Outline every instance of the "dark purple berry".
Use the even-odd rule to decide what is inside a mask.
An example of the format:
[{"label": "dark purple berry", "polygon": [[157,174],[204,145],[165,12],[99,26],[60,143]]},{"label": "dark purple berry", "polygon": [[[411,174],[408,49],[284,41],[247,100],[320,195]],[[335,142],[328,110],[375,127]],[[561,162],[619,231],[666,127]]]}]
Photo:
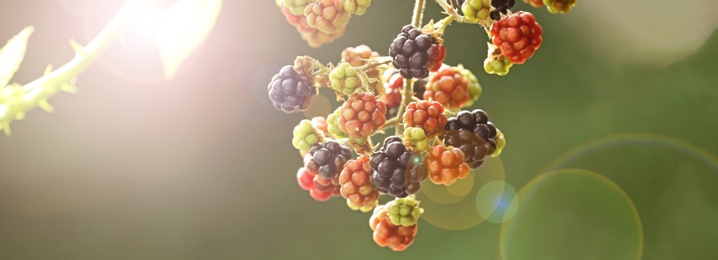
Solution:
[{"label": "dark purple berry", "polygon": [[424,180],[427,175],[426,168],[422,165],[422,161],[419,154],[416,154],[406,148],[401,139],[396,136],[392,136],[385,139],[381,148],[371,156],[370,163],[373,169],[372,179],[380,192],[397,197],[405,197],[411,194],[418,192],[420,188],[420,182]]},{"label": "dark purple berry", "polygon": [[279,110],[289,113],[298,112],[307,110],[317,94],[316,87],[294,70],[292,65],[286,65],[281,69],[279,73],[273,76],[271,81],[268,86],[269,97],[273,104],[273,106]]},{"label": "dark purple berry", "polygon": [[331,140],[324,143],[320,142],[314,144],[306,156],[311,156],[305,167],[310,170],[317,171],[323,178],[330,179],[338,175],[343,168],[345,163],[351,158],[351,151],[347,146],[343,146],[335,141]]}]

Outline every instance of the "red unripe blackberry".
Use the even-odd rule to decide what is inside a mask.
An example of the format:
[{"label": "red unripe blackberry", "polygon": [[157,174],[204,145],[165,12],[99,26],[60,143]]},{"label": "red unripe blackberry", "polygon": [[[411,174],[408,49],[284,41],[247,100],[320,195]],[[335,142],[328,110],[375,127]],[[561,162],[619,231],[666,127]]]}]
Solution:
[{"label": "red unripe blackberry", "polygon": [[406,110],[403,116],[404,126],[407,127],[418,127],[424,130],[425,136],[432,137],[436,134],[444,130],[444,128],[447,122],[447,117],[443,114],[444,108],[441,103],[434,101],[419,100],[421,101],[412,102],[407,105]]},{"label": "red unripe blackberry", "polygon": [[309,152],[305,157],[305,166],[308,170],[317,172],[322,177],[326,179],[330,179],[337,176],[343,168],[345,163],[351,158],[351,151],[347,146],[343,146],[334,140],[330,140],[326,142],[318,142],[312,146]]},{"label": "red unripe blackberry", "polygon": [[380,149],[372,154],[370,161],[373,171],[372,177],[375,185],[381,192],[396,197],[402,198],[418,192],[420,188],[420,182],[426,178],[427,174],[426,169],[422,164],[421,158],[420,154],[414,153],[408,149],[403,143],[401,138],[396,136],[391,136],[386,139]]},{"label": "red unripe blackberry", "polygon": [[385,102],[387,107],[396,107],[401,103],[402,99],[402,95],[401,91],[403,87],[404,82],[402,77],[398,74],[394,74],[387,83],[385,87]]},{"label": "red unripe blackberry", "polygon": [[540,46],[542,42],[541,33],[542,35],[542,27],[536,21],[534,15],[528,12],[520,11],[511,15],[503,17],[498,21],[492,24],[490,31],[492,38],[492,42],[500,49],[502,54],[506,57],[513,63],[518,64],[522,64],[528,59],[533,56],[535,52]]},{"label": "red unripe blackberry", "polygon": [[470,79],[465,75],[461,73],[461,69],[453,67],[444,64],[437,72],[430,74],[423,98],[425,100],[433,100],[442,104],[445,108],[458,109],[462,108],[469,101],[469,91]]},{"label": "red unripe blackberry", "polygon": [[436,184],[451,185],[458,179],[463,179],[467,177],[470,170],[470,168],[468,164],[464,162],[464,154],[460,149],[452,147],[436,146],[430,149],[428,154],[425,158],[424,162],[429,173],[429,179]]},{"label": "red unripe blackberry", "polygon": [[390,55],[393,61],[392,63],[395,68],[399,70],[401,76],[407,79],[416,78],[424,78],[428,76],[429,72],[437,70],[441,65],[446,55],[446,50],[441,40],[433,35],[425,33],[411,25],[406,25],[391,44],[389,50]]},{"label": "red unripe blackberry", "polygon": [[302,167],[298,170],[297,175],[297,180],[299,185],[303,190],[307,190],[308,191],[314,189],[314,178],[316,174],[316,172],[312,172],[308,170],[304,167]]},{"label": "red unripe blackberry", "polygon": [[384,102],[377,100],[375,96],[369,93],[359,93],[350,96],[348,100],[339,108],[340,114],[336,120],[337,127],[342,132],[347,134],[351,139],[361,139],[369,136],[383,127],[386,121],[385,115],[387,110]]},{"label": "red unripe blackberry", "polygon": [[330,34],[325,33],[315,29],[311,31],[305,32],[298,29],[301,36],[308,44],[311,47],[317,48],[324,44],[331,43],[336,39],[341,37],[345,33],[346,29],[342,29],[342,30],[336,33]]},{"label": "red unripe blackberry", "polygon": [[463,152],[465,157],[464,161],[468,163],[470,167],[474,169],[480,167],[483,163],[485,157],[493,154],[496,148],[496,137],[497,131],[495,126],[490,122],[487,114],[482,109],[476,109],[470,112],[468,111],[462,111],[458,113],[456,117],[449,118],[445,128],[446,131],[441,136],[443,143],[449,146],[458,147]]},{"label": "red unripe blackberry", "polygon": [[321,198],[325,196],[334,197],[340,196],[340,190],[341,186],[338,180],[338,176],[329,179],[321,177],[318,173],[314,179],[314,189],[310,191],[310,195],[316,199],[315,195]]},{"label": "red unripe blackberry", "polygon": [[355,207],[367,211],[377,205],[379,194],[379,192],[374,185],[371,175],[372,173],[372,169],[369,161],[369,157],[362,156],[355,160],[348,160],[339,176],[339,183],[341,186],[340,192],[343,197],[349,200],[349,203]]},{"label": "red unripe blackberry", "polygon": [[317,90],[315,86],[294,70],[292,65],[287,65],[282,68],[278,74],[274,75],[268,86],[269,97],[275,108],[288,113],[304,111],[308,108],[317,95]]},{"label": "red unripe blackberry", "polygon": [[373,232],[373,238],[375,242],[378,245],[382,247],[388,247],[394,251],[402,251],[412,244],[418,231],[418,224],[410,226],[397,226],[393,224],[388,216],[388,209],[383,204],[375,208],[372,216],[369,221],[370,227]]}]

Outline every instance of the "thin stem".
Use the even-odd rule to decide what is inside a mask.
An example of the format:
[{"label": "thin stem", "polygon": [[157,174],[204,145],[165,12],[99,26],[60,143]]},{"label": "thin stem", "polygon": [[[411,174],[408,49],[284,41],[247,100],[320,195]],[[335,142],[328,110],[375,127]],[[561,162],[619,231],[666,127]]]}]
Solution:
[{"label": "thin stem", "polygon": [[68,85],[75,81],[73,80],[98,58],[121,33],[130,21],[133,15],[142,6],[149,1],[143,0],[129,0],[108,24],[84,47],[73,41],[70,42],[76,54],[69,62],[53,71],[50,71],[41,77],[16,90],[18,91],[12,100],[5,100],[0,106],[0,117],[1,127],[9,135],[9,126],[10,122],[16,119],[16,115],[22,115],[37,106],[39,106],[46,110],[50,111],[51,107],[46,101],[60,90],[72,91],[74,88]]},{"label": "thin stem", "polygon": [[412,19],[412,25],[417,28],[421,27],[422,17],[423,19],[423,13],[425,6],[425,0],[416,0],[415,3]]},{"label": "thin stem", "polygon": [[[400,122],[403,118],[403,115],[405,111],[406,106],[412,101],[413,94],[413,90],[412,86],[414,81],[410,79],[404,79],[403,95],[402,102],[397,113],[396,119]],[[396,135],[402,135],[404,130],[403,127],[403,123],[398,123],[395,129]]]}]

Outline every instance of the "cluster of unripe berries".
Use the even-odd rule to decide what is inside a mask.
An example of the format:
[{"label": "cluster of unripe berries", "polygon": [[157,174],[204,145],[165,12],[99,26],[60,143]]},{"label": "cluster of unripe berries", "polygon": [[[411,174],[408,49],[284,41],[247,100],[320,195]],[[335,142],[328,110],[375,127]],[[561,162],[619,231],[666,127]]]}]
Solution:
[{"label": "cluster of unripe berries", "polygon": [[[284,66],[271,80],[268,86],[269,98],[278,110],[288,113],[307,111],[322,87],[331,89],[342,104],[328,115],[301,121],[293,130],[292,144],[303,158],[303,165],[297,173],[297,181],[316,201],[325,201],[333,197],[344,197],[350,209],[373,213],[369,221],[374,240],[379,245],[399,252],[411,245],[418,230],[418,220],[423,211],[415,197],[423,185],[452,185],[483,165],[485,158],[498,156],[506,144],[505,138],[483,109],[465,109],[475,105],[483,91],[475,74],[461,65],[453,66],[444,63],[447,51],[441,36],[448,23],[460,16],[461,20],[486,26],[491,38],[488,57],[484,63],[486,72],[505,75],[512,64],[521,64],[531,57],[540,46],[542,29],[531,13],[520,11],[512,14],[513,0],[457,0],[458,10],[451,6],[446,19],[421,28],[414,25],[403,26],[395,39],[388,44],[388,56],[382,56],[365,45],[345,48],[337,65],[325,64],[306,56],[297,57],[293,65]],[[277,4],[289,22],[294,25],[311,46],[319,46],[343,34],[350,16],[364,14],[371,0],[277,0]],[[389,129],[395,127],[395,134],[380,140],[371,140],[376,135]],[[377,203],[382,195],[395,198],[383,206]],[[547,0],[555,8],[569,6],[558,4],[571,1]]]}]

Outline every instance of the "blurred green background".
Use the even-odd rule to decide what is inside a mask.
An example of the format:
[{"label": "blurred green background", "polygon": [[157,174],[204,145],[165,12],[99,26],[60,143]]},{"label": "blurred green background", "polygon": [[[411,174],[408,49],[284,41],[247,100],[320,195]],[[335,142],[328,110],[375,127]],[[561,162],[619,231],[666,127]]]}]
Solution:
[{"label": "blurred green background", "polygon": [[[157,18],[171,1],[157,1],[156,8],[140,15],[117,44],[79,78],[77,95],[60,94],[51,100],[56,113],[30,112],[26,120],[13,123],[14,136],[0,138],[0,259],[503,259],[714,259],[718,253],[718,158],[718,73],[718,33],[718,4],[713,1],[686,1],[678,15],[670,1],[580,1],[571,14],[555,15],[520,2],[515,9],[533,12],[544,29],[542,47],[526,64],[514,66],[505,78],[483,73],[487,36],[480,27],[458,23],[446,29],[447,64],[462,64],[476,73],[485,92],[473,108],[484,108],[508,138],[501,159],[492,159],[452,191],[426,183],[420,198],[425,211],[415,243],[401,254],[373,244],[368,214],[351,211],[340,198],[318,203],[296,185],[296,172],[303,162],[290,143],[292,129],[304,116],[329,112],[331,95],[308,114],[284,114],[271,107],[265,89],[272,75],[299,55],[309,55],[325,63],[338,61],[343,48],[365,43],[383,55],[402,26],[410,22],[413,0],[374,1],[365,15],[352,17],[345,36],[316,50],[308,47],[280,13],[273,1],[226,1],[215,28],[207,41],[172,81],[163,81],[161,62],[152,40]],[[40,76],[46,64],[60,65],[72,58],[69,37],[85,44],[119,9],[123,1],[95,0],[3,1],[0,10],[0,39],[8,39],[28,25],[36,26],[24,62],[14,81],[24,84]],[[442,18],[438,6],[429,0],[424,20]],[[483,204],[496,196],[508,202],[489,209]]]}]

